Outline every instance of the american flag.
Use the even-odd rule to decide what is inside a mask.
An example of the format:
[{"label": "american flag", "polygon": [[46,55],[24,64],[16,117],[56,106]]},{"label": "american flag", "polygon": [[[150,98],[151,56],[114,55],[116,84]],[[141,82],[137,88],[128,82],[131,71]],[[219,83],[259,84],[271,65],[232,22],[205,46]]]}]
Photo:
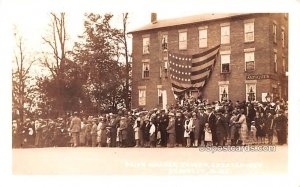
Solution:
[{"label": "american flag", "polygon": [[197,54],[191,55],[187,55],[171,53],[169,51],[168,61],[169,65],[169,69],[172,87],[174,94],[179,95],[183,93],[187,90],[191,88],[195,88],[202,89],[207,82],[211,74],[216,61],[217,56],[219,51],[220,45],[219,45]]}]

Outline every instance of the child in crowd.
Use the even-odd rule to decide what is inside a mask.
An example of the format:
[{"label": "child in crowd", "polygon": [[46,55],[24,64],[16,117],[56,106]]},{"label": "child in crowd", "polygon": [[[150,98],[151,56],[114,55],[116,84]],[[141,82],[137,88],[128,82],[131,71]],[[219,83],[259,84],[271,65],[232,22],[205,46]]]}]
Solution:
[{"label": "child in crowd", "polygon": [[255,121],[252,121],[251,124],[249,138],[249,144],[251,145],[252,144],[253,145],[257,143],[256,138],[256,132],[257,130],[255,126]]},{"label": "child in crowd", "polygon": [[205,132],[204,138],[204,142],[205,148],[207,145],[210,146],[212,145],[212,133],[208,123],[205,124],[204,132]]}]

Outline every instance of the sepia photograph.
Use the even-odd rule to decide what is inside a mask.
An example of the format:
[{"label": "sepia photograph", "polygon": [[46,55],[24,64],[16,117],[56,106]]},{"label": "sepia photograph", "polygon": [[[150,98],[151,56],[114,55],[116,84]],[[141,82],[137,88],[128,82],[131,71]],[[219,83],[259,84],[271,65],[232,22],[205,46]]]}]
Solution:
[{"label": "sepia photograph", "polygon": [[[188,6],[182,1],[176,0],[173,9],[168,0],[153,4],[143,1],[135,7],[127,1],[96,1],[92,3],[74,2],[73,6],[64,2],[62,8],[52,3],[48,6],[34,0],[24,1],[1,2],[7,8],[15,8],[14,12],[6,13],[9,24],[8,37],[10,44],[9,78],[10,102],[8,134],[10,158],[11,178],[28,176],[27,181],[36,176],[70,176],[83,183],[77,176],[115,177],[103,180],[117,182],[119,177],[129,177],[129,185],[135,182],[130,177],[197,177],[222,177],[279,176],[287,180],[294,176],[291,155],[295,149],[291,129],[291,113],[297,115],[297,110],[289,109],[289,104],[299,106],[299,97],[294,97],[296,90],[289,80],[294,71],[291,38],[296,13],[291,12],[292,6],[279,4],[270,9],[254,8],[241,4],[241,8],[222,9],[222,5],[207,4],[200,8],[200,2]],[[299,181],[287,181],[291,185],[300,185]],[[273,180],[272,186],[280,185]],[[172,180],[174,185],[180,185]],[[230,180],[225,184],[231,184]]]}]

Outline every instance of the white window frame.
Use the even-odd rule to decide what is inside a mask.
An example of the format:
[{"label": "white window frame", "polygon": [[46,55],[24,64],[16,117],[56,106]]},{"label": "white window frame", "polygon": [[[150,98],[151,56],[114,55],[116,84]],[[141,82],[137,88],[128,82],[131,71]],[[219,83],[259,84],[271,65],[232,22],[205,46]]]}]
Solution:
[{"label": "white window frame", "polygon": [[[230,73],[230,58],[231,58],[230,56],[231,52],[229,51],[221,51],[220,54],[220,62],[221,68],[220,66],[221,70],[221,73]],[[223,65],[227,65],[228,63],[228,71],[223,71]]]},{"label": "white window frame", "polygon": [[247,42],[253,42],[255,37],[254,32],[255,29],[254,20],[252,21],[248,21],[244,23],[244,41]]},{"label": "white window frame", "polygon": [[199,28],[199,48],[206,48],[207,46],[207,27],[203,27]]},{"label": "white window frame", "polygon": [[284,28],[282,28],[281,33],[282,44],[282,48],[286,47],[285,46],[285,32]]},{"label": "white window frame", "polygon": [[278,73],[278,60],[277,51],[274,51],[274,72],[277,73]]},{"label": "white window frame", "polygon": [[[163,34],[162,37],[161,46],[163,51],[168,51],[168,34]],[[164,41],[165,39],[166,46],[164,46]]]},{"label": "white window frame", "polygon": [[276,22],[273,22],[272,30],[273,36],[273,42],[276,43],[277,43],[277,26]]},{"label": "white window frame", "polygon": [[222,101],[222,95],[224,91],[224,88],[226,93],[227,93],[227,97],[226,99],[228,102],[229,98],[229,85],[227,84],[221,84],[223,85],[219,85],[219,101]]},{"label": "white window frame", "polygon": [[230,25],[223,25],[225,26],[221,26],[221,44],[230,44]]},{"label": "white window frame", "polygon": [[146,104],[146,87],[142,88],[140,88],[138,89],[139,93],[139,106],[145,106]]},{"label": "white window frame", "polygon": [[149,36],[147,37],[143,37],[143,54],[150,54],[150,37]]},{"label": "white window frame", "polygon": [[168,76],[168,61],[165,61],[164,64],[164,77],[167,78]]},{"label": "white window frame", "polygon": [[179,44],[179,50],[186,50],[187,48],[187,32],[186,30],[184,31],[179,31],[178,39],[179,41],[178,46]]},{"label": "white window frame", "polygon": [[282,60],[282,70],[285,76],[286,72],[286,59],[283,55]]},{"label": "white window frame", "polygon": [[257,99],[257,98],[256,83],[246,83],[246,101],[250,102],[249,101],[249,98],[248,98],[250,91],[251,86],[252,88],[253,93],[254,91],[255,96],[255,100],[254,101],[258,100]]},{"label": "white window frame", "polygon": [[[163,89],[161,88],[157,88],[158,92],[158,102],[157,100],[158,104],[158,105],[162,105],[163,103],[163,93],[162,95]],[[161,104],[160,101],[160,96],[161,98]]]},{"label": "white window frame", "polygon": [[[244,53],[245,69],[246,72],[251,71],[255,71],[255,51],[248,51]],[[247,69],[247,63],[251,63],[252,61],[254,65],[254,68],[252,69]]]},{"label": "white window frame", "polygon": [[[148,79],[150,76],[150,62],[149,61],[145,61],[143,62],[142,71],[142,78],[144,79]],[[145,76],[146,71],[148,71],[148,76]],[[148,70],[145,69],[148,67]]]}]

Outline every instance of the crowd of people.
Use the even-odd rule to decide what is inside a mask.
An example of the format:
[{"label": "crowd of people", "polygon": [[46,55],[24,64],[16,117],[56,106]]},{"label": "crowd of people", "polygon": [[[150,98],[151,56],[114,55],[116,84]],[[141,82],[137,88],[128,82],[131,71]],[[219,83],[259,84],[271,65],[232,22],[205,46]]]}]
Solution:
[{"label": "crowd of people", "polygon": [[287,143],[288,127],[288,120],[287,116],[288,108],[288,103],[282,100],[274,102],[242,102],[236,101],[234,104],[232,101],[214,102],[209,103],[205,100],[200,100],[192,97],[178,101],[175,105],[169,106],[166,110],[154,108],[148,111],[140,109],[132,110],[121,109],[116,113],[110,113],[93,116],[88,116],[75,112],[69,118],[45,119],[26,119],[24,124],[19,124],[13,119],[13,148],[28,147],[76,147],[80,146],[93,147],[188,147],[211,146],[222,146],[227,145],[238,146],[260,144],[275,144],[282,145]]}]

